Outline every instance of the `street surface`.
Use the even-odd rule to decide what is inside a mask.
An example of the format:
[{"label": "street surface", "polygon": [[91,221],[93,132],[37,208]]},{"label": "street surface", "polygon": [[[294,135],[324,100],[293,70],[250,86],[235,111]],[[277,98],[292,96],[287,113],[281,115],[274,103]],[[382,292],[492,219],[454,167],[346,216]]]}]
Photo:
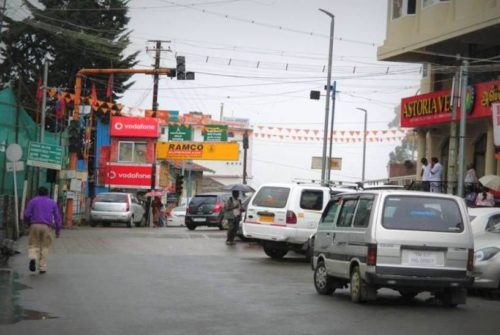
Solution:
[{"label": "street surface", "polygon": [[259,246],[241,241],[235,246],[225,246],[225,232],[202,227],[192,232],[182,227],[153,229],[145,228],[83,228],[63,231],[50,256],[48,272],[44,275],[29,273],[25,249],[28,238],[23,237],[20,242],[21,254],[10,259],[11,272],[3,271],[0,280],[0,319],[5,324],[0,324],[0,334],[83,334],[87,335],[188,334],[330,334],[406,334],[482,334],[499,334],[500,301],[470,296],[467,305],[453,309],[444,308],[424,294],[409,302],[401,299],[398,294],[388,290],[381,290],[378,302],[358,306],[350,302],[347,289],[338,291],[332,296],[319,296],[314,289],[310,265],[299,254],[277,262],[264,255]]}]

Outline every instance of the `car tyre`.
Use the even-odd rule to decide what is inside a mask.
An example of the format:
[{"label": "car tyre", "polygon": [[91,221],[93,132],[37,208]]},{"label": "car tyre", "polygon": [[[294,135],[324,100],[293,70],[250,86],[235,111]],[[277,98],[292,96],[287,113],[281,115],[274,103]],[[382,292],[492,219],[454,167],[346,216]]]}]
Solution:
[{"label": "car tyre", "polygon": [[351,272],[350,279],[350,293],[351,301],[355,303],[362,303],[366,301],[366,288],[363,282],[363,280],[360,273],[359,266],[355,266],[352,270]]},{"label": "car tyre", "polygon": [[196,226],[192,224],[187,224],[186,222],[186,226],[188,230],[195,230],[196,228]]},{"label": "car tyre", "polygon": [[418,294],[418,292],[410,290],[399,290],[399,292],[403,299],[407,300],[411,300],[415,298]]},{"label": "car tyre", "polygon": [[331,276],[328,275],[324,262],[320,261],[317,265],[314,271],[314,284],[317,292],[321,295],[331,295],[335,290],[334,282]]},{"label": "car tyre", "polygon": [[281,259],[288,253],[288,249],[287,248],[272,246],[268,245],[264,245],[263,247],[265,254],[274,259]]},{"label": "car tyre", "polygon": [[130,228],[134,227],[134,223],[133,218],[132,216],[129,221],[127,223],[127,227]]}]

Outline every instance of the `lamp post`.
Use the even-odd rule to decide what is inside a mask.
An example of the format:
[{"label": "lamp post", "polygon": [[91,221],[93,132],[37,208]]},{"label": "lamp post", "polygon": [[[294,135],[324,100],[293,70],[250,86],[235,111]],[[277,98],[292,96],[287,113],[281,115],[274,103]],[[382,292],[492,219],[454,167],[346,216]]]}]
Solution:
[{"label": "lamp post", "polygon": [[363,147],[362,166],[362,175],[361,182],[364,183],[365,179],[365,173],[366,153],[366,143],[367,123],[367,110],[363,108],[356,108],[356,109],[364,112],[364,122],[363,141]]},{"label": "lamp post", "polygon": [[323,146],[322,165],[322,169],[321,182],[323,185],[327,183],[327,165],[330,169],[330,163],[327,159],[327,145],[328,129],[329,113],[329,109],[331,86],[332,60],[333,43],[334,27],[334,15],[327,11],[323,9],[318,9],[327,15],[331,18],[330,33],[329,52],[328,67],[327,82],[327,86],[325,109],[324,131]]}]

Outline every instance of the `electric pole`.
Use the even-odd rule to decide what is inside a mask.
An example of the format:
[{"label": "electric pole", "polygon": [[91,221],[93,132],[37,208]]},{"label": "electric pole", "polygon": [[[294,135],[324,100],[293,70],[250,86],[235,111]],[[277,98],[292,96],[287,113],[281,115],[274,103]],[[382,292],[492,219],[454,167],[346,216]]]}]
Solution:
[{"label": "electric pole", "polygon": [[[160,68],[161,53],[163,51],[170,51],[170,49],[162,49],[162,43],[170,43],[170,41],[160,40],[148,40],[148,42],[153,43],[153,42],[156,44],[154,49],[147,48],[146,51],[155,51],[155,62],[154,66],[155,70]],[[158,109],[158,94],[159,78],[159,74],[154,74],[153,99],[152,103],[153,117],[156,117],[156,112]]]}]

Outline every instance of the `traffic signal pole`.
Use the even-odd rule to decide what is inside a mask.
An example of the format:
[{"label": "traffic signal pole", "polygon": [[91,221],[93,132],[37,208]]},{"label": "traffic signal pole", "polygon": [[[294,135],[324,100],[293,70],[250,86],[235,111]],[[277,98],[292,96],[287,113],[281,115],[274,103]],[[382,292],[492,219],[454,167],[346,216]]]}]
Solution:
[{"label": "traffic signal pole", "polygon": [[[175,71],[175,69],[168,68],[148,69],[118,69],[109,68],[105,69],[81,69],[76,75],[75,83],[74,106],[73,115],[72,119],[79,121],[80,117],[81,92],[82,78],[85,75],[94,75],[137,74],[160,75],[164,75],[171,76]],[[65,226],[72,229],[73,223],[73,199],[67,199],[66,204],[66,215]],[[77,153],[75,152],[70,153],[69,170],[76,170],[77,164]]]}]

